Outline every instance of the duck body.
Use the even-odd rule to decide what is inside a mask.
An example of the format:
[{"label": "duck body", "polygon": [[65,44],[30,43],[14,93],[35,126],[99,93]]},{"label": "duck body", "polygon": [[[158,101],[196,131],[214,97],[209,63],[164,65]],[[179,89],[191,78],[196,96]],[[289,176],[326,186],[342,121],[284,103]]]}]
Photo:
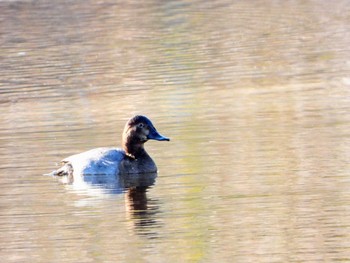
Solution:
[{"label": "duck body", "polygon": [[144,143],[151,139],[161,141],[169,141],[169,139],[159,134],[149,119],[144,116],[137,115],[129,120],[125,126],[122,138],[122,142],[123,148],[107,147],[100,147],[70,156],[62,160],[63,166],[52,173],[55,175],[65,175],[77,177],[79,176],[94,175],[109,175],[128,174],[151,173],[157,173],[157,166],[144,148]]}]

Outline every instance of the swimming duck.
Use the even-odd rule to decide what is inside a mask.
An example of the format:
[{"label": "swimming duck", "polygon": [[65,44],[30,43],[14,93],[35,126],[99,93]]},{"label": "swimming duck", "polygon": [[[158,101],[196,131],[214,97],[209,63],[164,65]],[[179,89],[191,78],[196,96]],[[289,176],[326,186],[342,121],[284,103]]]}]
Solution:
[{"label": "swimming duck", "polygon": [[128,174],[151,173],[157,172],[157,166],[144,148],[144,143],[151,139],[159,141],[169,141],[170,139],[158,133],[156,129],[148,118],[140,115],[136,115],[129,120],[126,124],[122,136],[122,148],[107,147],[97,148],[84,152],[70,156],[62,160],[63,166],[51,174],[56,175],[62,175],[75,176],[73,177],[84,175],[107,175]]}]

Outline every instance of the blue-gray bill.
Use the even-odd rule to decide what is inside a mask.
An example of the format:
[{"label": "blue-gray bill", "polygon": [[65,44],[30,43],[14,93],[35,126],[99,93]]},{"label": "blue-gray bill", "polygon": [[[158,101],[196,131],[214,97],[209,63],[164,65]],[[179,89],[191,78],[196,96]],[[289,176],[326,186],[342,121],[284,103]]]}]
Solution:
[{"label": "blue-gray bill", "polygon": [[151,139],[159,141],[170,141],[170,139],[160,134],[155,130],[152,130],[147,137],[149,139]]}]

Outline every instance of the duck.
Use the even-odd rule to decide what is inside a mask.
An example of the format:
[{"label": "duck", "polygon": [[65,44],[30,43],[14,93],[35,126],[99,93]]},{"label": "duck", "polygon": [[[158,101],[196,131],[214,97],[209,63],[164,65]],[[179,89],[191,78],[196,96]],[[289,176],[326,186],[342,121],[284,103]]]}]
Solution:
[{"label": "duck", "polygon": [[62,166],[58,169],[50,173],[55,176],[59,176],[82,177],[90,175],[102,175],[135,174],[144,174],[148,173],[152,174],[157,173],[157,167],[154,161],[146,151],[144,145],[148,140],[165,141],[170,141],[170,139],[160,134],[156,129],[150,120],[150,119],[142,115],[136,115],[128,120],[124,128],[122,135],[122,148],[110,147],[101,147],[92,149],[84,152],[69,156],[61,161]]}]

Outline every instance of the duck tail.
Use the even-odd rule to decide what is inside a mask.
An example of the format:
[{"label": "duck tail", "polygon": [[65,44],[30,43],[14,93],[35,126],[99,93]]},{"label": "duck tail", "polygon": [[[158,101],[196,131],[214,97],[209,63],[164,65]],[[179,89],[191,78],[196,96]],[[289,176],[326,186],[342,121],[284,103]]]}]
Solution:
[{"label": "duck tail", "polygon": [[47,174],[43,174],[45,175],[50,176],[63,176],[72,175],[73,173],[73,168],[71,164],[69,163],[64,163],[63,166],[58,169],[51,172]]}]

